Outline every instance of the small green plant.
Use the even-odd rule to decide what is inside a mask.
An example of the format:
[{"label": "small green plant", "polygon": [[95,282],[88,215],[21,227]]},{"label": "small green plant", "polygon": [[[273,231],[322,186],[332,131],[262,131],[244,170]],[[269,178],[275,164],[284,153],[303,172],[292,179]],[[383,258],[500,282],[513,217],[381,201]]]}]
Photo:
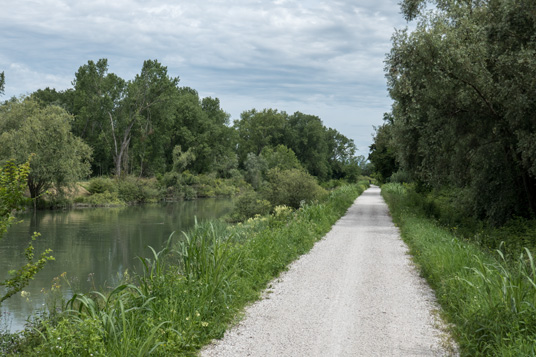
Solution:
[{"label": "small green plant", "polygon": [[6,162],[0,169],[0,239],[2,238],[10,225],[14,223],[15,217],[13,214],[14,211],[22,208],[24,203],[27,201],[24,196],[24,193],[26,189],[27,178],[30,170],[30,161],[18,166],[12,160]]},{"label": "small green plant", "polygon": [[186,278],[191,280],[200,281],[210,287],[208,294],[213,295],[224,284],[228,284],[236,272],[234,268],[240,256],[233,248],[232,240],[233,236],[229,233],[223,235],[216,233],[222,230],[216,230],[213,223],[209,223],[201,226],[196,226],[190,234],[184,232],[184,239],[180,241],[177,248],[177,252],[180,258],[180,263],[181,271]]},{"label": "small green plant", "polygon": [[[18,166],[13,161],[9,161],[0,168],[0,240],[8,228],[15,220],[13,212],[21,207],[25,200],[23,195],[30,170],[30,161]],[[5,290],[0,297],[0,305],[5,300],[23,290],[40,270],[45,266],[46,262],[55,259],[50,254],[52,250],[46,249],[34,263],[34,248],[32,243],[41,234],[34,232],[24,254],[27,263],[17,270],[9,270],[10,278],[0,282],[0,286]]]},{"label": "small green plant", "polygon": [[[17,270],[8,271],[12,277],[0,282],[0,286],[3,286],[7,291],[0,298],[0,304],[5,300],[17,293],[22,291],[25,286],[27,286],[34,277],[45,265],[49,260],[54,260],[54,257],[49,255],[52,251],[51,249],[47,249],[41,253],[38,259],[34,263],[34,248],[32,242],[30,242],[25,250],[24,254],[27,262],[24,266]],[[34,241],[41,235],[35,231],[32,237],[32,241]]]}]

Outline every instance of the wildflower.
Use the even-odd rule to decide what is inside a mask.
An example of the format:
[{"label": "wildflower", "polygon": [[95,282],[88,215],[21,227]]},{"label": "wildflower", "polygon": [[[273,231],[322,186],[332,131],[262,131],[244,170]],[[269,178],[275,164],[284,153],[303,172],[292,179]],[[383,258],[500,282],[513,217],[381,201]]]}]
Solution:
[{"label": "wildflower", "polygon": [[200,315],[200,314],[197,310],[195,314],[196,314],[196,317],[199,317]]},{"label": "wildflower", "polygon": [[209,323],[207,322],[201,322],[201,324],[203,327],[207,327]]}]

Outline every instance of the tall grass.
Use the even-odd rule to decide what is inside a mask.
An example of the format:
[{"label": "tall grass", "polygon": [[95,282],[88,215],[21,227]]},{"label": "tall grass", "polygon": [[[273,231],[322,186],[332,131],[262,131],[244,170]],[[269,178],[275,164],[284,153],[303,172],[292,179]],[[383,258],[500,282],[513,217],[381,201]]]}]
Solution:
[{"label": "tall grass", "polygon": [[358,185],[344,186],[332,191],[326,200],[319,203],[306,205],[295,211],[287,207],[278,207],[273,215],[255,218],[233,226],[218,221],[199,223],[194,229],[181,235],[171,235],[164,249],[157,251],[151,247],[152,259],[143,259],[143,273],[134,276],[108,293],[96,292],[75,295],[65,304],[63,313],[43,321],[20,335],[6,353],[34,354],[60,356],[139,356],[144,355],[167,356],[192,355],[212,339],[221,337],[231,322],[237,319],[245,305],[257,299],[266,285],[300,255],[308,251],[346,211],[358,195],[366,189],[366,183]]},{"label": "tall grass", "polygon": [[506,257],[500,249],[492,252],[487,248],[482,247],[472,239],[465,239],[455,234],[452,230],[438,224],[437,220],[429,218],[429,207],[423,206],[415,209],[415,194],[410,188],[397,184],[387,184],[382,189],[382,193],[389,205],[395,222],[399,225],[403,238],[408,244],[416,262],[434,290],[448,320],[453,323],[453,332],[460,346],[462,355],[473,356],[527,356],[534,355],[536,348],[536,270],[533,256],[529,249],[525,249],[515,259]]}]

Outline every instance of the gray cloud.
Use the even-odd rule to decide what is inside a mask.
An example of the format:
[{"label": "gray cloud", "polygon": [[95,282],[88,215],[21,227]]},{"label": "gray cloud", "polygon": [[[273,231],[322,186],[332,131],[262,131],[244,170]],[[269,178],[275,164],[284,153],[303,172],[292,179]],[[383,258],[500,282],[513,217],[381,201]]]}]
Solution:
[{"label": "gray cloud", "polygon": [[320,116],[326,124],[353,138],[363,154],[367,152],[373,125],[381,125],[382,113],[389,110],[390,102],[387,97],[383,72],[383,60],[390,47],[390,39],[393,29],[405,26],[397,5],[398,0],[357,1],[283,0],[270,1],[238,0],[225,1],[213,0],[188,1],[152,0],[148,1],[116,0],[70,1],[66,0],[16,1],[0,0],[0,70],[6,73],[6,97],[27,93],[47,86],[63,89],[70,87],[78,67],[90,60],[108,58],[111,71],[127,79],[138,73],[145,58],[157,59],[167,66],[170,74],[181,78],[181,84],[193,87],[202,94],[219,97],[223,106],[236,120],[241,111],[253,108],[273,107],[291,112],[296,110]]}]

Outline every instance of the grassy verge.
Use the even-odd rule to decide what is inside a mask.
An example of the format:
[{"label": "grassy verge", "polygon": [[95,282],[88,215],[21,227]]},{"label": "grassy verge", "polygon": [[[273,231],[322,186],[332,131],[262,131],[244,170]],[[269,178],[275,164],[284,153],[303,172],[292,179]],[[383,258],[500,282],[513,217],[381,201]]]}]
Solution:
[{"label": "grassy verge", "polygon": [[400,227],[402,236],[409,246],[415,261],[421,268],[422,273],[436,292],[437,297],[444,310],[447,320],[453,323],[453,333],[460,346],[462,355],[473,356],[533,356],[536,352],[536,273],[535,264],[530,250],[524,248],[516,258],[506,259],[501,250],[493,251],[479,245],[477,240],[465,239],[453,233],[453,229],[442,227],[436,221],[426,217],[427,208],[418,204],[411,189],[399,184],[383,185],[382,193],[390,208],[395,223]]},{"label": "grassy verge", "polygon": [[17,335],[4,336],[0,340],[0,353],[7,354],[72,356],[131,356],[152,354],[158,356],[193,355],[213,338],[220,338],[228,326],[239,316],[245,305],[257,299],[266,285],[300,255],[310,250],[316,241],[323,237],[366,187],[364,182],[357,185],[345,186],[332,191],[327,199],[320,203],[302,206],[298,211],[282,206],[277,207],[272,215],[250,219],[243,223],[231,226],[221,222],[203,223],[182,237],[172,235],[166,248],[159,252],[153,250],[153,259],[144,260],[144,273],[131,278],[108,293],[96,292],[76,295],[64,304],[63,310]]}]

